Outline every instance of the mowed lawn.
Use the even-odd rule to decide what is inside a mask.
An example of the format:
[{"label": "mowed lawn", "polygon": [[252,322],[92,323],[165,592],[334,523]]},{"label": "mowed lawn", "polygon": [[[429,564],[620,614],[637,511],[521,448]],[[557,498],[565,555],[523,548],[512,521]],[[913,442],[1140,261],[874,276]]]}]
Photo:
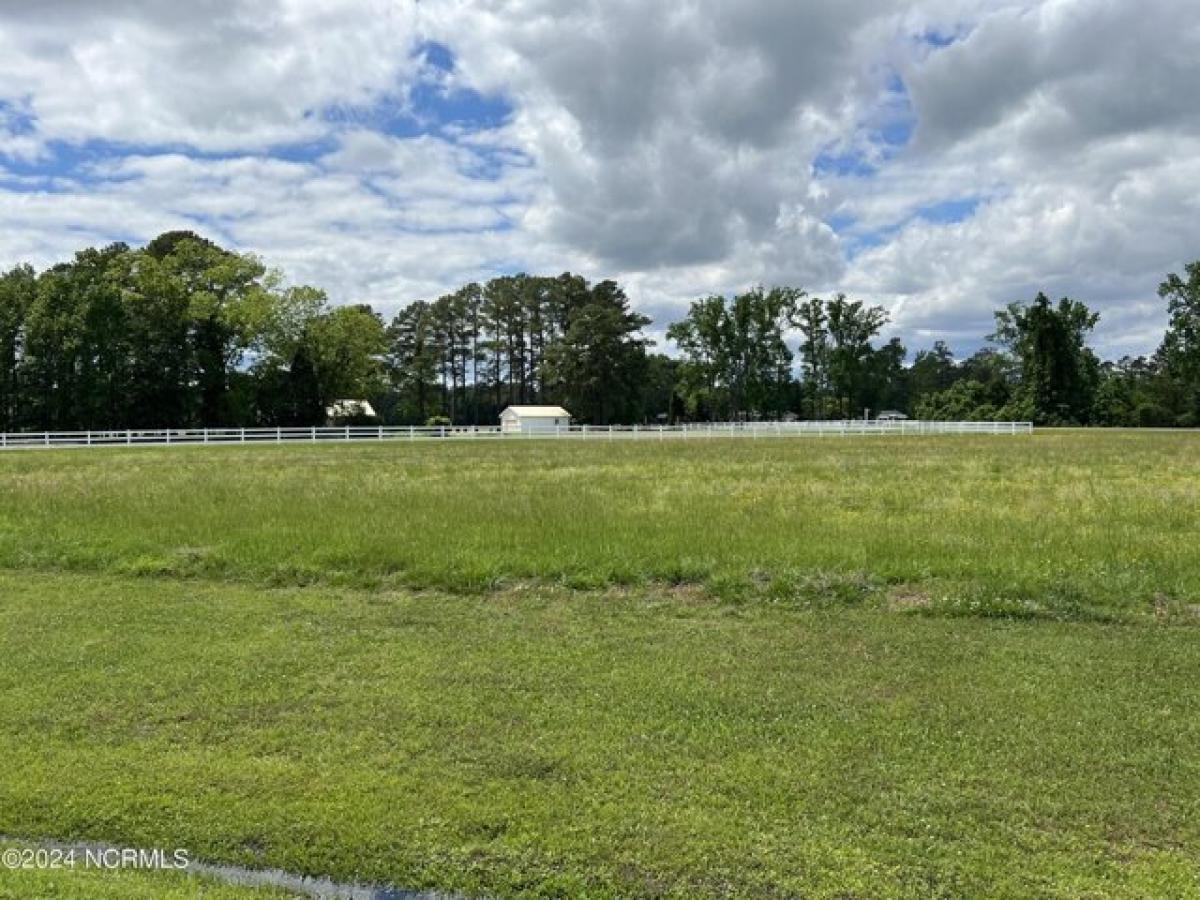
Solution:
[{"label": "mowed lawn", "polygon": [[[189,849],[195,858],[361,881],[501,896],[1200,897],[1200,435],[1054,432],[1021,438],[759,440],[662,444],[380,445],[3,453],[0,467],[0,835]],[[0,871],[0,896],[147,896],[205,886],[158,873],[50,875]]]}]

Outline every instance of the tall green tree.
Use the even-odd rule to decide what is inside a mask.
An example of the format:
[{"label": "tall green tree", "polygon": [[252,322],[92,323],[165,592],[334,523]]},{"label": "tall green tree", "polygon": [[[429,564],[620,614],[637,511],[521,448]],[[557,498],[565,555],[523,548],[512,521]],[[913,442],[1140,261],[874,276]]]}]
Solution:
[{"label": "tall green tree", "polygon": [[730,382],[732,405],[735,411],[762,417],[775,418],[787,410],[790,397],[788,389],[793,380],[792,366],[793,355],[786,341],[786,335],[795,320],[804,292],[798,289],[777,287],[768,291],[758,288],[734,297],[730,307]]},{"label": "tall green tree", "polygon": [[[934,354],[923,357],[925,366],[921,387],[945,382],[946,387],[935,390],[922,389],[911,401],[911,409],[918,418],[947,421],[983,421],[1000,419],[1029,420],[1032,414],[1026,401],[1016,396],[1020,376],[1019,365],[1011,355],[988,346],[957,364],[935,346]],[[944,366],[949,358],[949,370]]]},{"label": "tall green tree", "polygon": [[931,349],[918,351],[908,372],[908,388],[911,404],[915,406],[922,398],[948,389],[958,377],[956,361],[950,347],[943,341],[937,340]]},{"label": "tall green tree", "polygon": [[800,352],[801,358],[801,413],[808,418],[816,420],[825,419],[828,413],[828,402],[831,391],[830,380],[828,320],[823,298],[813,296],[803,299],[798,305],[794,324],[801,334]]},{"label": "tall green tree", "polygon": [[388,365],[391,383],[398,394],[403,418],[411,423],[424,424],[432,414],[431,402],[437,390],[440,353],[435,343],[433,315],[429,302],[417,301],[404,308],[396,315],[388,329]]},{"label": "tall green tree", "polygon": [[679,374],[691,414],[733,419],[744,416],[773,417],[785,411],[789,405],[793,355],[786,342],[786,335],[795,320],[804,292],[796,288],[778,287],[768,291],[760,287],[728,299],[717,295],[693,302],[686,319],[670,326],[667,333],[685,355]]},{"label": "tall green tree", "polygon": [[712,418],[729,417],[731,405],[728,389],[730,363],[726,302],[722,296],[710,296],[692,302],[686,319],[668,326],[667,337],[677,345],[683,357],[679,370],[679,383],[687,414],[695,418]]},{"label": "tall green tree", "polygon": [[483,318],[487,335],[485,346],[490,358],[488,369],[495,408],[524,401],[521,390],[526,380],[526,367],[524,282],[527,276],[518,275],[495,278],[489,281],[484,289]]},{"label": "tall green tree", "polygon": [[194,411],[199,404],[195,401],[190,339],[192,328],[190,300],[184,283],[161,258],[141,250],[131,255],[124,292],[125,317],[129,333],[129,415],[116,427],[164,428],[191,424]]},{"label": "tall green tree", "polygon": [[1020,365],[1020,397],[1028,403],[1036,422],[1040,424],[1087,424],[1090,420],[1093,400],[1099,380],[1099,360],[1087,345],[1087,337],[1099,320],[1099,315],[1080,302],[1064,297],[1056,305],[1040,292],[1031,304],[1014,303],[996,313],[996,330],[989,338],[1007,349]]},{"label": "tall green tree", "polygon": [[305,343],[316,372],[322,404],[326,406],[338,399],[375,400],[386,388],[384,356],[388,348],[386,328],[378,315],[368,305],[336,306],[310,323]]},{"label": "tall green tree", "polygon": [[79,251],[72,262],[53,267],[38,278],[37,289],[27,312],[22,380],[25,386],[26,416],[31,425],[45,429],[99,429],[116,426],[128,413],[128,380],[129,332],[123,305],[122,278],[130,248],[121,243],[98,249]]},{"label": "tall green tree", "polygon": [[1159,296],[1166,300],[1169,322],[1165,337],[1157,355],[1169,376],[1178,382],[1179,392],[1182,396],[1177,418],[1178,424],[1189,426],[1200,424],[1200,260],[1186,264],[1184,277],[1171,273],[1159,287]]},{"label": "tall green tree", "polygon": [[835,415],[843,417],[858,417],[866,406],[867,385],[870,375],[870,364],[874,351],[871,341],[888,321],[888,315],[882,307],[865,305],[862,301],[851,301],[840,293],[832,300],[827,302],[825,308],[828,336],[828,374]]},{"label": "tall green tree", "polygon": [[306,343],[301,343],[292,355],[284,383],[282,416],[279,423],[286,426],[315,426],[324,424],[326,407],[322,393],[322,385],[311,350]]},{"label": "tall green tree", "polygon": [[540,375],[560,391],[562,400],[577,420],[603,425],[618,421],[636,420],[641,408],[641,393],[647,369],[646,350],[649,342],[640,331],[651,322],[649,318],[632,310],[625,294],[615,282],[603,281],[592,288],[588,302],[573,309],[570,313],[565,333],[552,341],[545,351]]},{"label": "tall green tree", "polygon": [[190,418],[195,424],[212,427],[228,423],[230,416],[229,393],[232,374],[241,363],[269,319],[273,297],[263,281],[266,269],[255,256],[228,251],[190,232],[171,232],[158,237],[147,246],[146,254],[162,262],[171,277],[178,279],[188,300],[190,380],[197,386],[194,395],[195,407]]},{"label": "tall green tree", "polygon": [[299,285],[274,291],[257,340],[250,352],[256,357],[251,369],[255,387],[253,419],[256,424],[293,427],[323,425],[326,418],[311,340],[311,327],[329,308],[326,294],[315,287]]},{"label": "tall green tree", "polygon": [[685,412],[685,405],[679,393],[680,370],[680,361],[661,353],[647,354],[646,372],[642,394],[642,411],[639,417],[641,421],[651,423],[674,424]]},{"label": "tall green tree", "polygon": [[483,289],[478,283],[470,283],[459,290],[460,306],[464,320],[465,341],[463,350],[470,367],[470,424],[480,425],[480,364],[484,361],[483,340]]},{"label": "tall green tree", "polygon": [[1162,362],[1158,358],[1125,357],[1119,360],[1101,363],[1100,379],[1094,400],[1091,418],[1093,424],[1112,427],[1167,427],[1179,424],[1180,411],[1184,408],[1186,401],[1181,389],[1181,382],[1164,369]]},{"label": "tall green tree", "polygon": [[29,265],[20,265],[0,276],[0,431],[14,430],[20,425],[21,399],[21,386],[20,373],[24,355],[27,316],[36,296],[36,273]]},{"label": "tall green tree", "polygon": [[899,338],[893,338],[882,346],[873,350],[866,359],[862,388],[861,400],[865,408],[876,414],[888,410],[904,411],[910,408],[909,382],[904,366],[907,350]]}]

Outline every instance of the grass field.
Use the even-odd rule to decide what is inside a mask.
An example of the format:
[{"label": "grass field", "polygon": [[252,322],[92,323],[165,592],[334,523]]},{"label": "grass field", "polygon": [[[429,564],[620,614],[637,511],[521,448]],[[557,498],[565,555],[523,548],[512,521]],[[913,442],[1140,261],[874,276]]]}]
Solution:
[{"label": "grass field", "polygon": [[[383,883],[506,896],[1200,896],[1200,565],[1200,435],[1054,432],[1023,438],[773,440],[675,444],[369,445],[0,453],[0,835],[188,848],[196,858]],[[114,898],[200,886],[158,873],[44,875],[0,870],[0,897],[42,892],[81,897],[96,883]]]}]

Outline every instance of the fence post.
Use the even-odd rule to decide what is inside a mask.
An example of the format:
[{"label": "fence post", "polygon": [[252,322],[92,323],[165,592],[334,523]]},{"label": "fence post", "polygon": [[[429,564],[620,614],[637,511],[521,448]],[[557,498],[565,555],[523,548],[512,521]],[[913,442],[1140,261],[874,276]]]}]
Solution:
[{"label": "fence post", "polygon": [[239,443],[245,443],[245,427],[239,429]]},{"label": "fence post", "polygon": [[132,444],[131,437],[131,431],[127,429],[126,436],[126,445],[128,446]]},{"label": "fence post", "polygon": [[311,437],[311,441],[315,442],[317,438],[316,433],[316,426],[310,426]]},{"label": "fence post", "polygon": [[202,443],[206,445],[209,443],[209,429],[205,428],[202,431]]},{"label": "fence post", "polygon": [[381,424],[378,428],[378,440],[382,441],[384,436],[383,427]]},{"label": "fence post", "polygon": [[349,442],[350,439],[350,426],[346,424],[344,432],[344,439]]}]

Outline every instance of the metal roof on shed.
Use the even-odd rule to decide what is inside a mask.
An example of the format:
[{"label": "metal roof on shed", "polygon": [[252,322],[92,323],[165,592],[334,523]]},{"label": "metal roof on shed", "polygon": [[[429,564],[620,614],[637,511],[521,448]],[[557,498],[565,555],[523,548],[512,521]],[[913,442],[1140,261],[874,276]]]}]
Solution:
[{"label": "metal roof on shed", "polygon": [[539,417],[570,417],[570,415],[565,409],[560,406],[529,406],[515,405],[507,407],[500,415],[502,416],[510,412],[518,416]]}]

